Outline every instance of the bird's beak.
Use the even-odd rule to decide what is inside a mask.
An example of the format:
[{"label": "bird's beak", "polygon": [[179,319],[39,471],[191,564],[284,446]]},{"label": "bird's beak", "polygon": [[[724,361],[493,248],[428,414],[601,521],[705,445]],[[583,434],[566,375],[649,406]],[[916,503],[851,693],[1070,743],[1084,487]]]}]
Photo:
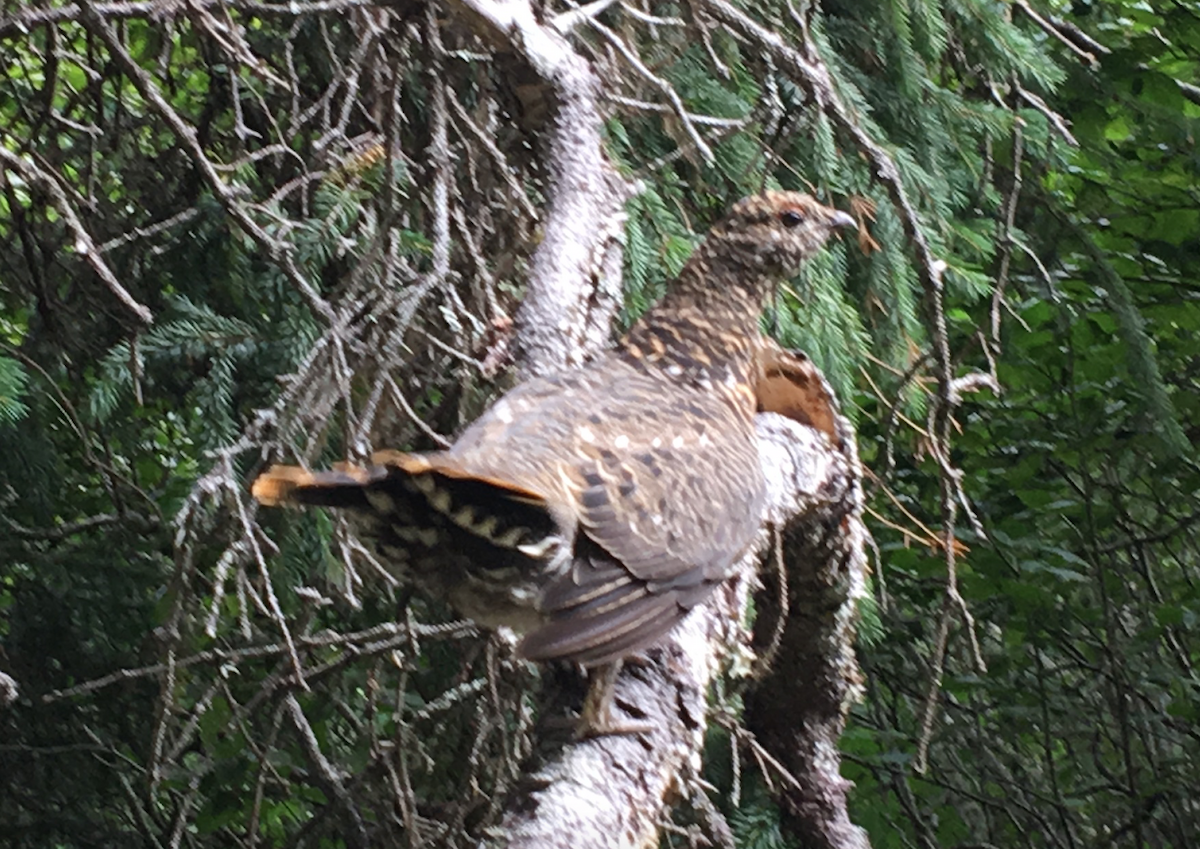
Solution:
[{"label": "bird's beak", "polygon": [[829,220],[829,225],[831,229],[849,228],[850,227],[857,228],[857,222],[853,217],[846,213],[839,210],[832,210]]}]

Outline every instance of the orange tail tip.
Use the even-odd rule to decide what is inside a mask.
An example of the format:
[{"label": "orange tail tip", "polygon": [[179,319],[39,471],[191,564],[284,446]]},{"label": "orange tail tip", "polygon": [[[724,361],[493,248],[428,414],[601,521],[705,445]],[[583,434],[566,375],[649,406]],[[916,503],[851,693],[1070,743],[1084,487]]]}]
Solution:
[{"label": "orange tail tip", "polygon": [[261,504],[268,506],[277,506],[294,501],[293,492],[297,487],[314,485],[316,477],[309,471],[298,466],[273,465],[252,483],[251,494]]}]

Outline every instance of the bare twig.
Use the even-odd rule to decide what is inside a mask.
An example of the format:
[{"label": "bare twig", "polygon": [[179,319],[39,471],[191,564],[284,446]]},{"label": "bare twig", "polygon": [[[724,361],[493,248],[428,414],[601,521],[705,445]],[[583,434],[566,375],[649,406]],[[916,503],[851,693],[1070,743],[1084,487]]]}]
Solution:
[{"label": "bare twig", "polygon": [[109,49],[113,57],[146,101],[171,129],[186,150],[208,186],[227,212],[254,241],[280,268],[317,314],[331,322],[335,319],[332,310],[295,265],[290,246],[271,237],[251,216],[237,197],[235,191],[221,179],[214,166],[200,146],[196,132],[167,102],[150,76],[132,58],[105,18],[92,3],[80,0],[80,19]]},{"label": "bare twig", "polygon": [[1043,114],[1063,139],[1073,147],[1078,147],[1079,143],[1070,131],[1066,119],[1057,112],[1050,108],[1042,98],[1018,85],[1016,89],[1021,98]]},{"label": "bare twig", "polygon": [[1000,306],[1004,303],[1012,254],[1013,240],[1012,232],[1014,227],[1018,200],[1022,185],[1023,147],[1024,138],[1020,118],[1014,114],[1013,137],[1013,157],[1012,180],[1005,201],[999,229],[998,239],[1000,254],[997,266],[996,283],[993,291],[991,315],[991,342],[997,352],[1000,348]]},{"label": "bare twig", "polygon": [[593,18],[587,23],[607,40],[634,70],[655,88],[665,99],[682,126],[695,149],[699,151],[705,162],[711,164],[714,160],[714,155],[711,149],[700,134],[674,86],[651,71],[641,60],[634,50],[627,45],[616,33]]},{"label": "bare twig", "polygon": [[136,227],[121,235],[105,242],[98,247],[99,253],[106,253],[130,243],[135,240],[149,238],[179,225],[187,223],[197,217],[200,213],[199,209],[193,207],[175,214],[162,221],[146,227]]},{"label": "bare twig", "polygon": [[31,162],[0,145],[0,163],[20,173],[26,182],[40,187],[50,195],[55,207],[65,219],[75,237],[74,250],[85,259],[104,283],[122,304],[133,313],[142,324],[148,325],[153,323],[153,315],[147,307],[136,300],[120,282],[102,257],[102,251],[95,243],[58,181]]},{"label": "bare twig", "polygon": [[531,220],[536,220],[540,217],[537,210],[530,201],[525,190],[513,177],[512,167],[504,153],[500,151],[492,138],[479,127],[466,111],[452,91],[446,91],[446,100],[459,126],[465,129],[496,162],[496,172],[506,183],[510,191],[510,197],[519,204],[523,213]]},{"label": "bare twig", "polygon": [[152,528],[157,526],[157,521],[148,516],[130,513],[123,514],[105,513],[45,528],[27,528],[7,517],[0,517],[12,535],[19,539],[38,541],[59,542],[71,536],[98,528],[128,522],[132,525]]},{"label": "bare twig", "polygon": [[[1099,63],[1095,55],[1086,51],[1064,34],[1060,27],[1042,15],[1031,7],[1027,0],[1013,0],[1013,4],[1019,8],[1045,32],[1057,40],[1083,60],[1093,67],[1098,67]],[[1098,52],[1109,53],[1106,48],[1100,47]],[[1091,42],[1098,47],[1097,43]]]},{"label": "bare twig", "polygon": [[300,705],[292,693],[284,696],[284,703],[298,733],[301,744],[313,769],[314,780],[323,792],[342,809],[344,827],[339,832],[352,849],[367,849],[371,845],[362,816],[336,769],[326,758]]},{"label": "bare twig", "polygon": [[564,37],[582,23],[594,23],[595,18],[620,0],[594,0],[590,3],[573,8],[556,16],[549,24]]},{"label": "bare twig", "polygon": [[[744,128],[748,123],[747,119],[729,118],[697,114],[688,112],[685,117],[689,122],[699,125],[738,129]],[[606,99],[612,102],[635,110],[660,113],[673,112],[672,108],[668,106],[635,99],[613,94],[606,94]]]},{"label": "bare twig", "polygon": [[386,380],[393,399],[407,413],[414,424],[434,442],[444,448],[448,447],[452,444],[450,440],[430,428],[411,406],[397,384],[389,375]]}]

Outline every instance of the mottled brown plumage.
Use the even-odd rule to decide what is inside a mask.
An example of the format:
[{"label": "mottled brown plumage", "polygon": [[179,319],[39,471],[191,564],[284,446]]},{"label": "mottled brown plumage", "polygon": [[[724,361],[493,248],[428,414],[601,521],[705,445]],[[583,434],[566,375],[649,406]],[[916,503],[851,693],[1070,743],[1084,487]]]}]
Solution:
[{"label": "mottled brown plumage", "polygon": [[854,224],[848,216],[799,193],[771,192],[743,200],[709,233],[662,302],[650,310],[615,347],[585,367],[527,381],[504,395],[446,451],[421,456],[388,451],[375,456],[372,466],[315,474],[293,467],[273,467],[254,482],[254,495],[262,504],[309,504],[349,509],[388,564],[486,627],[508,625],[524,635],[518,651],[532,660],[563,658],[589,666],[615,661],[653,643],[710,593],[750,544],[760,521],[764,490],[753,426],[756,400],[752,386],[759,317],[770,285],[819,249],[833,229]]}]

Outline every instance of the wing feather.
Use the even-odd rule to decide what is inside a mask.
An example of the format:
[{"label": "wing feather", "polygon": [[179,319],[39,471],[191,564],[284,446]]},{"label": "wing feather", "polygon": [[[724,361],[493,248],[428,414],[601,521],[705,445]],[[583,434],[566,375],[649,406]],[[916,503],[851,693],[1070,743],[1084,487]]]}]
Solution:
[{"label": "wing feather", "polygon": [[636,578],[620,563],[593,543],[585,539],[580,541],[572,568],[548,584],[542,594],[540,609],[547,623],[526,636],[519,645],[518,652],[529,660],[566,659],[589,667],[612,662],[655,643],[682,619],[691,608],[708,596],[713,583],[701,588],[699,580],[692,586],[658,585]]}]

